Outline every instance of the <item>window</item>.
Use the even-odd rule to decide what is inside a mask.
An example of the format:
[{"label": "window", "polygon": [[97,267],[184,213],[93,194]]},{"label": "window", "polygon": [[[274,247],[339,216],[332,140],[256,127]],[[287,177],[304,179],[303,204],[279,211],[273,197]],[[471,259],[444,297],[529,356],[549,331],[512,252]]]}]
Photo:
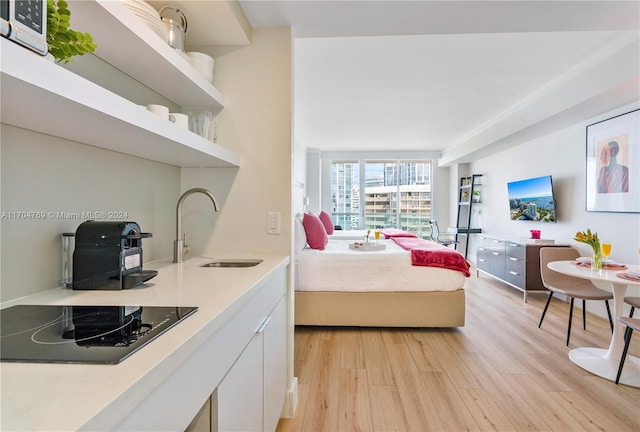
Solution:
[{"label": "window", "polygon": [[392,227],[401,229],[421,235],[424,228],[428,227],[431,216],[431,160],[408,161],[404,160],[352,160],[352,161],[331,161],[331,175],[332,219],[336,225],[340,225],[346,230]]},{"label": "window", "polygon": [[331,191],[332,201],[331,205],[332,211],[331,215],[334,225],[340,225],[343,229],[348,230],[359,229],[360,219],[359,206],[359,173],[360,167],[358,161],[334,161],[331,165]]}]

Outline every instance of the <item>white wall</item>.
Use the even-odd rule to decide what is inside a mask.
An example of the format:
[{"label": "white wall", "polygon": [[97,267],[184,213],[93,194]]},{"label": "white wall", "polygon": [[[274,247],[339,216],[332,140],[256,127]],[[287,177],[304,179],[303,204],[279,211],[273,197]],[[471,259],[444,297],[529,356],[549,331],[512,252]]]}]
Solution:
[{"label": "white wall", "polygon": [[[144,262],[172,255],[171,228],[175,222],[175,201],[179,191],[179,168],[25,130],[3,124],[1,133],[2,179],[1,210],[6,215],[2,219],[1,259],[2,263],[1,288],[0,292],[2,302],[60,286],[61,274],[61,232],[74,232],[83,219],[67,218],[56,213],[108,212],[113,211],[126,213],[113,220],[138,222],[144,232],[151,232],[154,237],[143,240]],[[45,212],[46,219],[11,218],[12,212]]]},{"label": "white wall", "polygon": [[[216,169],[182,169],[181,191],[194,187],[204,187],[212,191],[223,209],[214,215],[211,202],[205,197],[192,196],[184,202],[183,226],[193,253],[209,255],[256,253],[276,253],[289,254],[291,242],[291,191],[292,187],[291,164],[292,153],[291,134],[291,37],[289,28],[253,29],[251,45],[227,52],[215,58],[214,82],[225,97],[225,108],[218,116],[218,142],[241,155],[240,168]],[[266,234],[267,215],[269,211],[281,213],[281,235]]]},{"label": "white wall", "polygon": [[[181,191],[194,187],[205,187],[214,194],[222,210],[214,215],[212,204],[206,197],[193,195],[184,202],[183,227],[193,254],[236,257],[270,253],[290,255],[292,247],[292,197],[296,196],[301,201],[302,189],[294,185],[300,182],[293,177],[295,155],[299,155],[292,143],[291,33],[289,28],[253,29],[251,45],[217,54],[212,50],[208,52],[215,57],[214,83],[225,97],[225,108],[218,116],[218,142],[241,155],[240,168],[210,169],[183,169],[181,175]],[[289,321],[287,357],[287,399],[282,413],[286,416],[292,416],[297,402],[297,391],[293,365],[294,360],[293,285],[290,270],[287,303]],[[278,212],[281,216],[280,235],[266,234],[268,212]]]},{"label": "white wall", "polygon": [[[507,235],[526,238],[531,236],[529,230],[540,229],[543,237],[577,247],[585,257],[591,255],[589,246],[572,240],[576,232],[588,229],[597,231],[601,240],[611,242],[613,246],[611,258],[618,261],[630,263],[640,263],[638,251],[640,244],[640,213],[609,213],[585,211],[586,129],[587,125],[636,109],[640,104],[635,103],[602,114],[589,120],[508,149],[472,163],[471,173],[483,174],[482,204],[478,206],[480,212],[480,222],[483,232],[498,235]],[[542,223],[510,220],[506,182],[551,174],[557,203],[557,223]],[[475,256],[470,256],[471,261],[475,261]]]},{"label": "white wall", "polygon": [[[313,213],[318,213],[322,210],[328,211],[331,207],[323,207],[321,202],[326,198],[325,194],[327,193],[326,188],[322,188],[323,171],[322,167],[321,152],[316,150],[310,150],[306,152],[306,192],[308,199],[308,205],[306,210]],[[328,192],[330,195],[330,190]]]}]

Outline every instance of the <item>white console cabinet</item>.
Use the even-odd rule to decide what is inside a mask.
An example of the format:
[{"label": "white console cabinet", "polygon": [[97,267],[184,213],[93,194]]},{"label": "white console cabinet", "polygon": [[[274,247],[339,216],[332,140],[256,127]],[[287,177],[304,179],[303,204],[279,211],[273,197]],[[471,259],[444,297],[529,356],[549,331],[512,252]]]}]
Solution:
[{"label": "white console cabinet", "polygon": [[547,247],[568,246],[564,244],[537,242],[533,240],[518,240],[481,234],[477,237],[476,260],[477,270],[493,277],[523,292],[523,299],[526,303],[528,292],[537,291],[547,291],[542,283],[540,271],[540,248]]}]

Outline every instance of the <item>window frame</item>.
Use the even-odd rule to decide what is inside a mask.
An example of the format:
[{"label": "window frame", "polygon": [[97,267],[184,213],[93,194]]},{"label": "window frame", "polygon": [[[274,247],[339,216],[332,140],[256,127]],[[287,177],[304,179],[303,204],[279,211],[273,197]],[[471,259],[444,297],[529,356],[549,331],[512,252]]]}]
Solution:
[{"label": "window frame", "polygon": [[[428,228],[428,222],[433,216],[433,188],[436,160],[431,154],[419,154],[408,157],[372,157],[364,154],[359,157],[341,157],[337,155],[322,158],[327,164],[327,178],[322,180],[322,188],[326,187],[328,191],[327,197],[330,202],[324,203],[324,207],[331,208],[331,215],[334,222],[340,222],[343,215],[346,222],[346,214],[335,215],[333,204],[333,195],[338,192],[333,190],[334,178],[334,164],[345,163],[358,164],[359,185],[366,185],[366,170],[367,164],[382,163],[394,164],[393,175],[396,181],[395,188],[395,206],[389,211],[395,215],[394,227],[400,228],[405,220],[410,220],[413,214],[419,215],[418,211],[409,211],[408,207],[403,210],[403,205],[406,201],[406,196],[416,192],[427,194],[425,205],[429,207],[425,222],[418,222],[414,228],[419,235],[423,228]],[[404,185],[400,184],[402,175],[399,171],[401,165],[408,163],[426,163],[428,172],[425,176],[429,179],[424,191],[410,191],[402,190]],[[367,218],[366,207],[366,195],[363,188],[359,189],[359,208],[357,213],[351,212],[351,216],[358,219],[358,226],[343,226],[345,230],[360,229],[366,229]],[[419,195],[418,202],[422,201]]]}]

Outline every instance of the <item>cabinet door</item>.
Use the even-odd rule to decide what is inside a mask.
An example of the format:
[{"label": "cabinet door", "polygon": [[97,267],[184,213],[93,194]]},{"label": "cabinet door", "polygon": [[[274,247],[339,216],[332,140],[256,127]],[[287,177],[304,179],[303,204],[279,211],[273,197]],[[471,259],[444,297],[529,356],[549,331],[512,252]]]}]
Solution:
[{"label": "cabinet door", "polygon": [[505,276],[505,245],[504,241],[496,239],[492,239],[490,249],[490,273],[496,277],[504,280]]},{"label": "cabinet door", "polygon": [[477,263],[476,264],[477,268],[486,272],[490,272],[489,262],[489,252],[487,248],[483,246],[478,246],[476,252],[476,259]]},{"label": "cabinet door", "polygon": [[519,288],[524,290],[526,287],[525,281],[526,275],[526,260],[513,256],[507,256],[506,267],[505,280],[510,283]]},{"label": "cabinet door", "polygon": [[218,425],[217,430],[221,432],[232,431],[254,432],[263,430],[263,393],[262,389],[263,371],[262,355],[263,351],[263,339],[261,333],[257,333],[220,384],[217,390],[218,405],[217,410]]},{"label": "cabinet door", "polygon": [[477,237],[476,262],[477,268],[486,272],[489,273],[490,271],[489,263],[490,251],[489,252],[490,239],[481,235]]},{"label": "cabinet door", "polygon": [[524,244],[507,241],[506,244],[506,259],[505,280],[517,287],[524,290],[526,286],[525,279],[526,281],[526,247]]},{"label": "cabinet door", "polygon": [[264,347],[264,431],[275,431],[284,405],[287,387],[287,331],[286,308],[285,296],[284,295],[275,308],[270,316],[271,320],[265,328],[263,333]]}]

